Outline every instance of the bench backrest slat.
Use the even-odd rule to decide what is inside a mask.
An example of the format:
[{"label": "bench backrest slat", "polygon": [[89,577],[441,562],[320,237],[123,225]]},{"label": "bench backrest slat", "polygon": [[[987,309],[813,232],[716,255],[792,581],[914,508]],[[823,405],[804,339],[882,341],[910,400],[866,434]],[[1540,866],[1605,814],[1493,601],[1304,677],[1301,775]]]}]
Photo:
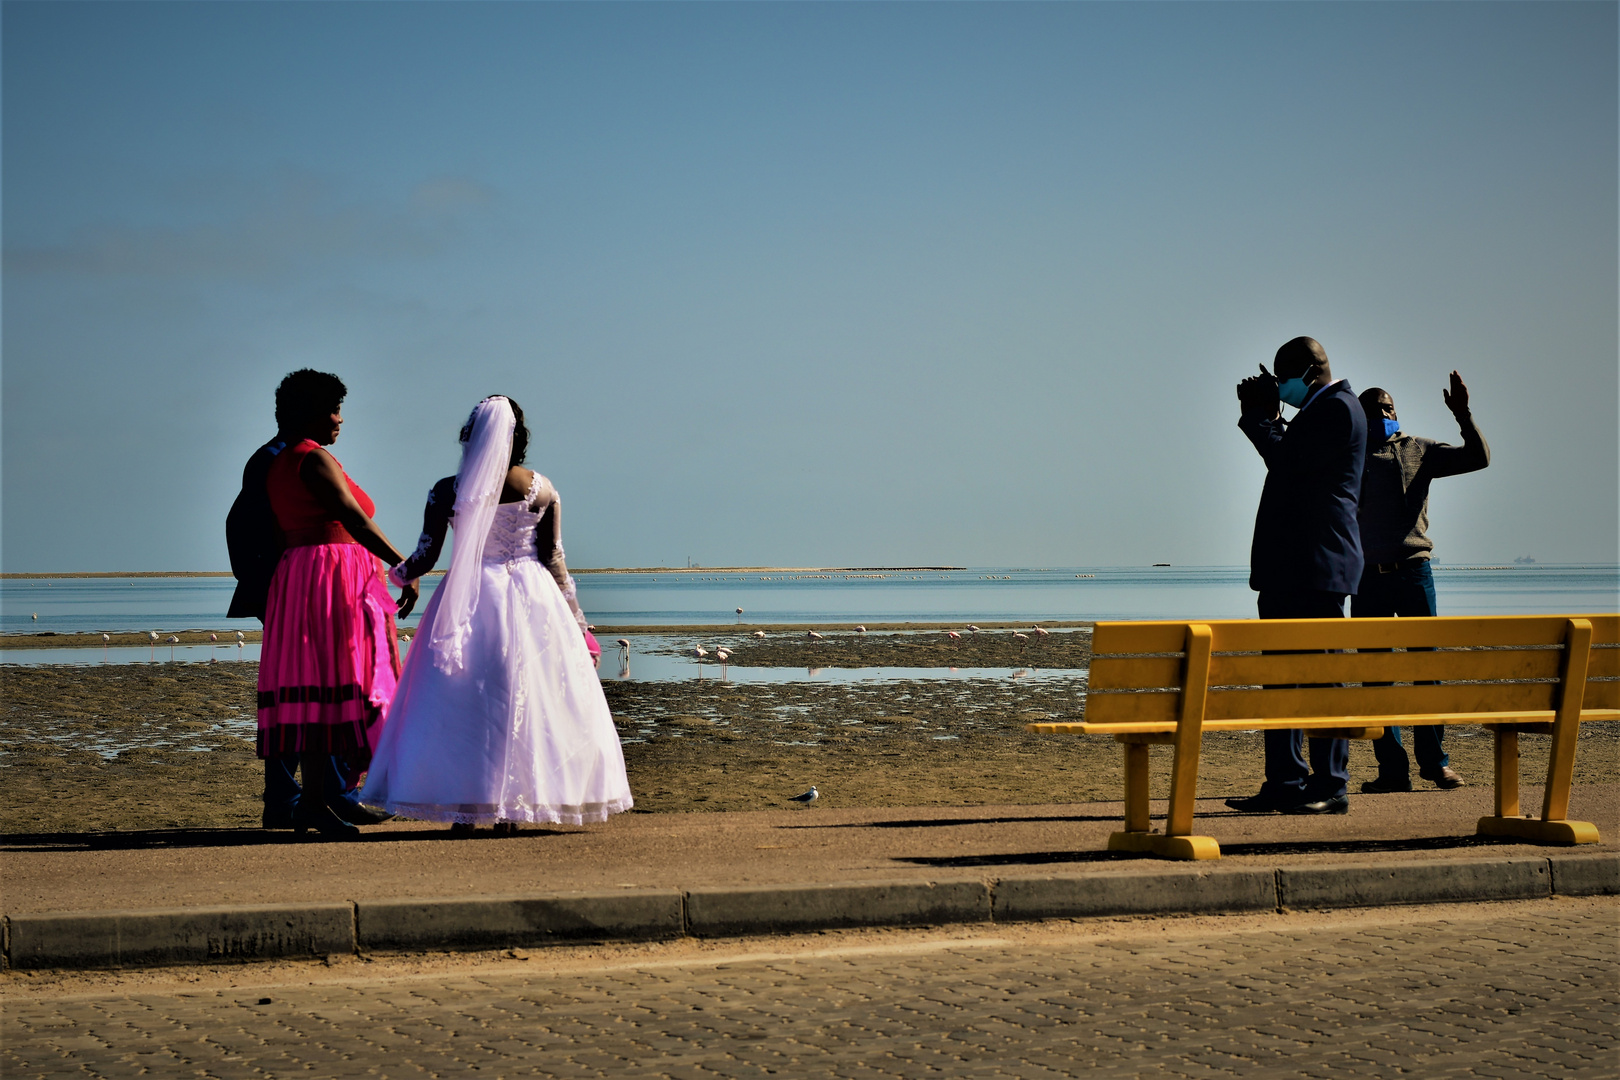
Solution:
[{"label": "bench backrest slat", "polygon": [[[1594,631],[1582,711],[1620,709],[1620,615],[1447,617],[1421,619],[1209,620],[1213,653],[1210,665],[1206,719],[1255,719],[1546,712],[1556,707],[1565,640],[1571,617],[1589,620]],[[1094,631],[1085,718],[1089,724],[1174,723],[1179,706],[1187,622],[1098,623]],[[1373,687],[1356,684],[1433,682],[1441,685]],[[1350,684],[1295,690],[1303,684]]]}]

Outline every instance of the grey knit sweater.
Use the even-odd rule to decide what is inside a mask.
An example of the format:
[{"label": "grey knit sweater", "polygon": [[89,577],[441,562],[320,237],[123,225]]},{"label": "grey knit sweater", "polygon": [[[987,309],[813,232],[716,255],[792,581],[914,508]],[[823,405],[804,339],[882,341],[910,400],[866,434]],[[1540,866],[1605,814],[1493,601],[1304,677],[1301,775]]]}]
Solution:
[{"label": "grey knit sweater", "polygon": [[1434,545],[1427,535],[1429,486],[1432,479],[1480,470],[1489,465],[1489,448],[1469,413],[1458,418],[1464,445],[1455,446],[1401,433],[1382,443],[1368,442],[1358,512],[1362,548],[1367,565],[1396,562],[1416,557],[1428,558]]}]

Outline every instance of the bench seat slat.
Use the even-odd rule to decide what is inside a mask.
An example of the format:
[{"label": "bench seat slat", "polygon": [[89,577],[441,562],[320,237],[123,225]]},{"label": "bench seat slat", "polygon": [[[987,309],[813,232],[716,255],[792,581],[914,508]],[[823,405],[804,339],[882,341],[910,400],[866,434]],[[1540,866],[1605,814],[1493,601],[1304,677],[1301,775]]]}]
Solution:
[{"label": "bench seat slat", "polygon": [[1206,720],[1282,716],[1364,717],[1406,714],[1471,713],[1546,711],[1555,708],[1558,686],[1550,683],[1522,684],[1459,684],[1432,686],[1340,687],[1218,691],[1209,694]]},{"label": "bench seat slat", "polygon": [[1180,687],[1184,659],[1173,657],[1126,657],[1092,658],[1087,683],[1089,690]]},{"label": "bench seat slat", "polygon": [[1327,654],[1214,656],[1211,667],[1211,685],[1246,685],[1303,682],[1347,682],[1557,679],[1561,672],[1562,650],[1549,649],[1525,650],[1457,651],[1392,653],[1384,652],[1332,653]]},{"label": "bench seat slat", "polygon": [[[1415,714],[1364,718],[1270,719],[1245,718],[1205,721],[1203,731],[1238,731],[1276,729],[1335,729],[1358,726],[1423,726],[1437,724],[1455,725],[1550,724],[1556,715],[1550,711],[1512,713],[1498,712],[1481,713]],[[1028,732],[1044,734],[1072,734],[1117,735],[1167,733],[1174,730],[1174,723],[1141,723],[1097,724],[1086,722],[1039,722],[1025,725]],[[1620,709],[1593,709],[1582,711],[1582,721],[1620,721]]]},{"label": "bench seat slat", "polygon": [[[1254,651],[1274,649],[1395,648],[1561,645],[1569,617],[1591,621],[1595,648],[1620,644],[1620,614],[1597,614],[1570,616],[1491,616],[1426,619],[1336,619],[1272,621],[1251,619],[1210,621],[1215,652]],[[1180,653],[1184,643],[1186,622],[1106,623],[1095,625],[1092,644],[1094,656],[1152,653]]]}]

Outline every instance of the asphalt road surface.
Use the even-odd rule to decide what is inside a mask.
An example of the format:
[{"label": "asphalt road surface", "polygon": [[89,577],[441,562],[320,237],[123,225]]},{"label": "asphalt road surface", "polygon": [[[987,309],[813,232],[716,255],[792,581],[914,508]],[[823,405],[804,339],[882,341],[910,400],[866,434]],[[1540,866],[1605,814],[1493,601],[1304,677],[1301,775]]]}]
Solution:
[{"label": "asphalt road surface", "polygon": [[911,931],[832,933],[791,938],[459,955],[411,956],[129,973],[6,975],[1,981],[0,1076],[25,1077],[780,1077],[1372,1077],[1616,1077],[1620,1071],[1620,900],[1597,898],[1259,916],[1089,921]]}]

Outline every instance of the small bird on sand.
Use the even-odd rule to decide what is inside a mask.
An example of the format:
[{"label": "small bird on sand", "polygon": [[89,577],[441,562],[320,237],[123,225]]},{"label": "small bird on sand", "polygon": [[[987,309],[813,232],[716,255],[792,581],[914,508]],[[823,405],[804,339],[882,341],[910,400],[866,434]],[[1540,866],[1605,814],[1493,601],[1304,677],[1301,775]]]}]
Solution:
[{"label": "small bird on sand", "polygon": [[797,796],[792,797],[790,801],[797,802],[806,805],[813,803],[819,798],[819,792],[817,786],[813,785],[807,791]]}]

